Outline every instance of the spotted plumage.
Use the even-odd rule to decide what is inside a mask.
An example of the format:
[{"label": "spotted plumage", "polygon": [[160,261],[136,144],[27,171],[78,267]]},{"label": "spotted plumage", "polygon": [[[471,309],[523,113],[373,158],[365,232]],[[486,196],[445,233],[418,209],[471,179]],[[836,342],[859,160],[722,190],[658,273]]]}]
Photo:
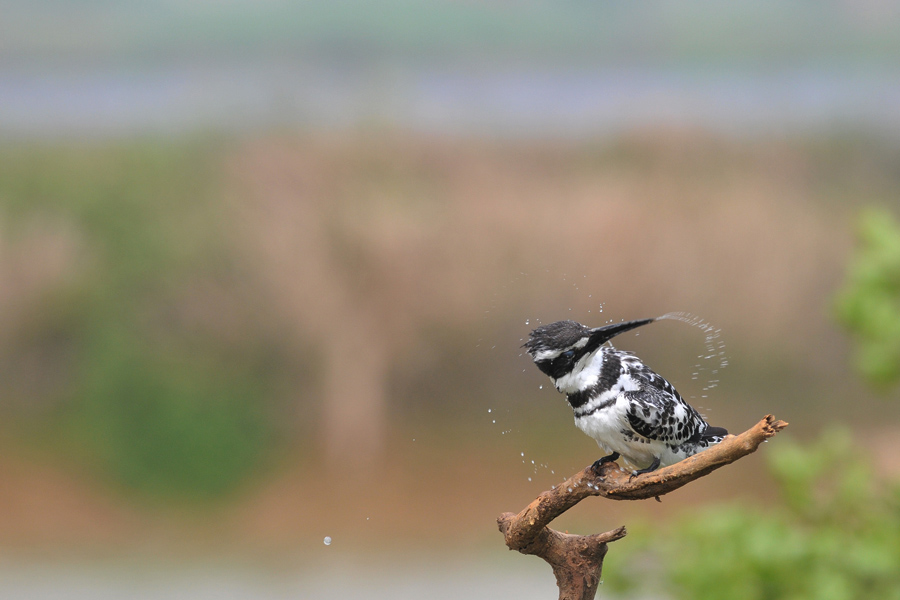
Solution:
[{"label": "spotted plumage", "polygon": [[721,441],[727,433],[723,428],[710,426],[697,411],[686,402],[669,382],[646,366],[633,354],[621,351],[606,343],[616,335],[654,321],[654,318],[609,325],[592,329],[573,321],[558,321],[533,330],[525,346],[540,370],[549,376],[558,390],[565,394],[574,412],[576,425],[589,436],[608,454],[595,463],[595,467],[621,457],[635,468],[634,475],[651,471],[677,462]]}]

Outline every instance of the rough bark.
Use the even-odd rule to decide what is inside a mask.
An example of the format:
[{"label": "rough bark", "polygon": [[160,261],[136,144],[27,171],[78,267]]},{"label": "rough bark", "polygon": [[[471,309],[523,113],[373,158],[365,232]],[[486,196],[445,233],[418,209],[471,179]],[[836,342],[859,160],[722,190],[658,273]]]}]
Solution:
[{"label": "rough bark", "polygon": [[497,520],[509,549],[541,557],[551,565],[557,580],[560,600],[592,600],[596,593],[608,544],[625,536],[627,531],[622,527],[604,533],[585,536],[561,533],[548,527],[550,522],[586,497],[599,496],[619,500],[634,500],[658,498],[743,457],[756,451],[759,445],[789,425],[768,415],[753,427],[738,435],[729,435],[719,444],[673,465],[633,478],[615,463],[606,463],[597,471],[589,466],[558,486],[542,493],[518,514],[504,512]]}]

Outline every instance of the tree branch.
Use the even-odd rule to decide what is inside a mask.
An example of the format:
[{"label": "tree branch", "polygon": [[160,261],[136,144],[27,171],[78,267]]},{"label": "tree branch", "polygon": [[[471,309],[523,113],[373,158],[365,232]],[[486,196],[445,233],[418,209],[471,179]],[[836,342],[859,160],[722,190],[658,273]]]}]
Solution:
[{"label": "tree branch", "polygon": [[753,427],[737,436],[728,436],[720,443],[673,465],[633,478],[614,463],[605,463],[597,473],[589,466],[558,486],[542,493],[518,514],[504,512],[497,520],[509,549],[541,557],[552,566],[560,591],[560,600],[592,600],[595,596],[608,543],[623,538],[626,533],[624,526],[605,533],[587,536],[564,534],[546,527],[557,517],[586,497],[599,496],[619,500],[635,500],[657,498],[756,451],[759,445],[789,425],[768,415]]}]

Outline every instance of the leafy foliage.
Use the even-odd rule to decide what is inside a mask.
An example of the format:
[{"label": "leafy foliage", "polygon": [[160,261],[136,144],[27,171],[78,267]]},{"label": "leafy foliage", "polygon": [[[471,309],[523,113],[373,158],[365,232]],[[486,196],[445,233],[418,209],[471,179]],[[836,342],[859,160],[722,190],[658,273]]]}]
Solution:
[{"label": "leafy foliage", "polygon": [[781,503],[768,509],[728,506],[704,511],[678,522],[660,538],[659,532],[640,534],[638,555],[617,559],[624,563],[624,574],[608,573],[607,582],[621,591],[647,591],[647,582],[656,580],[664,596],[696,600],[728,598],[732,600],[803,599],[847,600],[869,598],[900,599],[900,487],[879,485],[861,454],[853,448],[849,435],[841,431],[830,431],[808,447],[782,440],[770,451],[769,468],[781,491]]},{"label": "leafy foliage", "polygon": [[851,265],[845,286],[837,297],[836,310],[839,321],[855,335],[857,341],[855,362],[858,369],[866,379],[877,385],[887,386],[900,381],[900,227],[887,211],[870,210],[862,215],[859,222],[859,247]]}]

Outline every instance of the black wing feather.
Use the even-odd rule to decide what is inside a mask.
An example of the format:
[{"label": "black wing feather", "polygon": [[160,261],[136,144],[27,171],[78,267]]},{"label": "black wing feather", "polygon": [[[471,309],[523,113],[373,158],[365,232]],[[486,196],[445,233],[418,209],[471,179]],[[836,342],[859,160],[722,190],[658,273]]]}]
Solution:
[{"label": "black wing feather", "polygon": [[[707,424],[695,409],[685,402],[670,383],[641,363],[637,368],[630,368],[630,375],[640,383],[640,390],[623,392],[629,402],[629,408],[627,414],[628,421],[634,432],[646,438],[678,445],[699,436],[707,428]],[[675,409],[680,404],[684,410],[684,417],[675,419]]]}]

